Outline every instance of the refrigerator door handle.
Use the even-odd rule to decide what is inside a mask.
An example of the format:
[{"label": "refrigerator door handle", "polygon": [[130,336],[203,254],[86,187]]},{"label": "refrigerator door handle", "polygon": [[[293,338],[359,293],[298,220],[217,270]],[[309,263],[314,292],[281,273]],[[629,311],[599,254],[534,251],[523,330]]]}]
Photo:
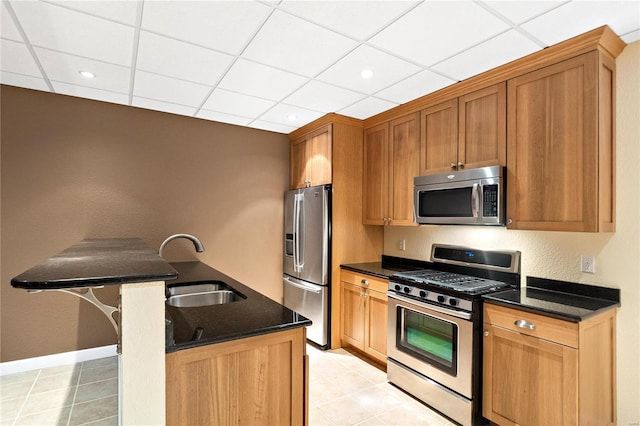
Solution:
[{"label": "refrigerator door handle", "polygon": [[300,194],[296,194],[294,204],[294,272],[302,272],[303,266],[303,262],[301,261],[300,244],[300,233],[302,216],[303,202],[303,196]]},{"label": "refrigerator door handle", "polygon": [[284,281],[285,281],[289,284],[295,287],[297,287],[305,291],[316,293],[316,294],[321,293],[322,289],[322,287],[318,286],[314,286],[297,281],[293,281],[288,277],[284,277]]}]

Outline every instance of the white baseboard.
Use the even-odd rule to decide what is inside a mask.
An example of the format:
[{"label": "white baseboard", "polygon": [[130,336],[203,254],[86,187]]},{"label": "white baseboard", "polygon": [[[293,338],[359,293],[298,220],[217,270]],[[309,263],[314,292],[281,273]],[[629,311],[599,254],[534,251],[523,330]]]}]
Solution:
[{"label": "white baseboard", "polygon": [[0,376],[18,373],[33,370],[70,364],[113,356],[117,356],[117,345],[113,345],[105,346],[76,351],[55,354],[31,358],[0,363]]}]

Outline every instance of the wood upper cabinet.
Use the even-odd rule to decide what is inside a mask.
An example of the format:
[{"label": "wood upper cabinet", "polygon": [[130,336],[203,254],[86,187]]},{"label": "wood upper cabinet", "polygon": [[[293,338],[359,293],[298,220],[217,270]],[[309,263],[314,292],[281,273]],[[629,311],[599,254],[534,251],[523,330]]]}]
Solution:
[{"label": "wood upper cabinet", "polygon": [[506,164],[506,86],[504,82],[428,107],[420,112],[421,127],[420,146],[420,175],[440,173],[467,168]]},{"label": "wood upper cabinet", "polygon": [[332,183],[332,125],[328,124],[319,129],[291,142],[291,189],[295,189]]},{"label": "wood upper cabinet", "polygon": [[[483,380],[483,416],[499,425],[614,425],[616,417],[615,388],[615,308],[581,322],[570,322],[492,304],[484,304]],[[533,329],[519,328],[516,324],[519,320],[534,325]]]},{"label": "wood upper cabinet", "polygon": [[419,115],[415,113],[364,130],[363,208],[363,223],[370,225],[415,225],[413,218],[413,178],[419,174]]},{"label": "wood upper cabinet", "polygon": [[341,335],[342,345],[346,344],[358,349],[379,362],[386,363],[387,329],[388,318],[387,313],[387,281],[376,277],[345,270],[341,270]]},{"label": "wood upper cabinet", "polygon": [[615,64],[609,56],[593,51],[515,78],[508,81],[508,146],[507,211],[508,228],[515,229],[552,230],[597,232],[614,230],[614,145],[613,141],[614,69]]}]

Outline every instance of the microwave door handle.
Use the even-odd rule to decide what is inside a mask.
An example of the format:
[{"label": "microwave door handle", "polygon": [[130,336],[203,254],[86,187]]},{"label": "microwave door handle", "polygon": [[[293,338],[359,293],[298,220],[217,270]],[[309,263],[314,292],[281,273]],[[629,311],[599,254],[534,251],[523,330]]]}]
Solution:
[{"label": "microwave door handle", "polygon": [[471,195],[472,215],[474,218],[478,218],[479,214],[480,206],[480,200],[479,191],[481,188],[479,184],[474,182]]}]

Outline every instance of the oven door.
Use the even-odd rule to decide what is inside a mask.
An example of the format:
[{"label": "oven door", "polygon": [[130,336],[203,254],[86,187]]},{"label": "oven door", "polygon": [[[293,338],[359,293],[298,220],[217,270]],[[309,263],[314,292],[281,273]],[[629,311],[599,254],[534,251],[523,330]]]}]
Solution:
[{"label": "oven door", "polygon": [[388,357],[418,372],[432,380],[470,399],[472,398],[473,329],[470,314],[420,302],[388,292],[389,331],[388,336]]}]

